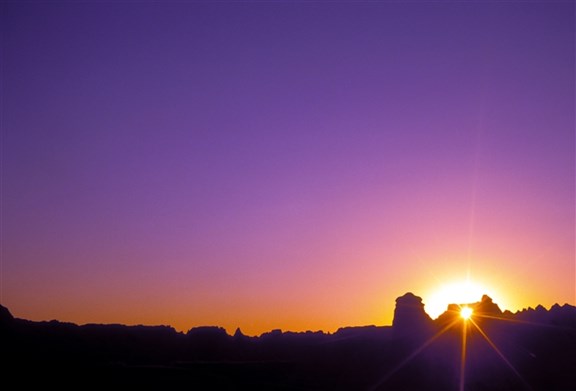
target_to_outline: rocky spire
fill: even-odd
[[[396,305],[394,313],[393,328],[396,335],[405,335],[426,332],[430,330],[432,323],[432,321],[428,314],[424,311],[424,305],[421,298],[410,292],[396,299]]]
[[[500,310],[499,306],[486,294],[482,296],[481,302],[472,304],[470,305],[473,306],[474,310],[480,313],[484,314],[501,315],[502,313],[501,308]]]

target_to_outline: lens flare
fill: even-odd
[[[460,316],[465,320],[466,320],[470,319],[473,313],[473,309],[469,307],[462,307],[460,311]]]

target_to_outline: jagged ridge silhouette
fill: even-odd
[[[5,385],[14,380],[19,388],[55,386],[61,389],[92,387],[150,387],[225,390],[247,389],[256,390],[576,390],[576,306],[556,304],[548,310],[541,306],[513,313],[501,310],[486,294],[479,302],[466,304],[474,310],[474,326],[465,324],[458,314],[461,304],[450,305],[445,313],[433,321],[425,312],[421,297],[408,293],[397,299],[392,326],[345,327],[332,334],[321,332],[285,332],[274,330],[257,337],[246,337],[239,328],[231,337],[220,327],[196,327],[184,334],[168,326],[78,325],[56,321],[36,322],[14,318],[6,307],[0,306],[0,337]],[[462,365],[462,328],[468,328],[465,366]]]

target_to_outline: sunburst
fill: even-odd
[[[376,390],[383,385],[400,370],[432,344],[441,336],[458,325],[460,325],[461,345],[459,383],[459,391],[466,391],[466,364],[468,352],[468,336],[471,331],[471,327],[481,335],[483,339],[520,381],[527,390],[531,389],[530,385],[526,382],[522,376],[501,350],[482,328],[475,318],[482,318],[515,322],[520,323],[531,323],[529,322],[517,321],[503,317],[485,314],[476,310],[472,305],[459,305],[459,311],[453,312],[454,319],[434,335],[418,347],[397,365],[383,376],[371,390]]]
[[[473,309],[471,307],[465,306],[461,308],[460,313],[461,319],[462,317],[465,321],[471,319],[473,313]]]

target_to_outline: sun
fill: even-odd
[[[473,313],[473,309],[469,307],[465,306],[466,307],[462,307],[460,311],[460,316],[465,320],[466,320],[470,319]]]
[[[479,283],[468,280],[463,281],[448,283],[424,297],[425,311],[434,319],[446,311],[449,304],[466,304],[479,302],[484,294],[492,295],[493,290]]]

